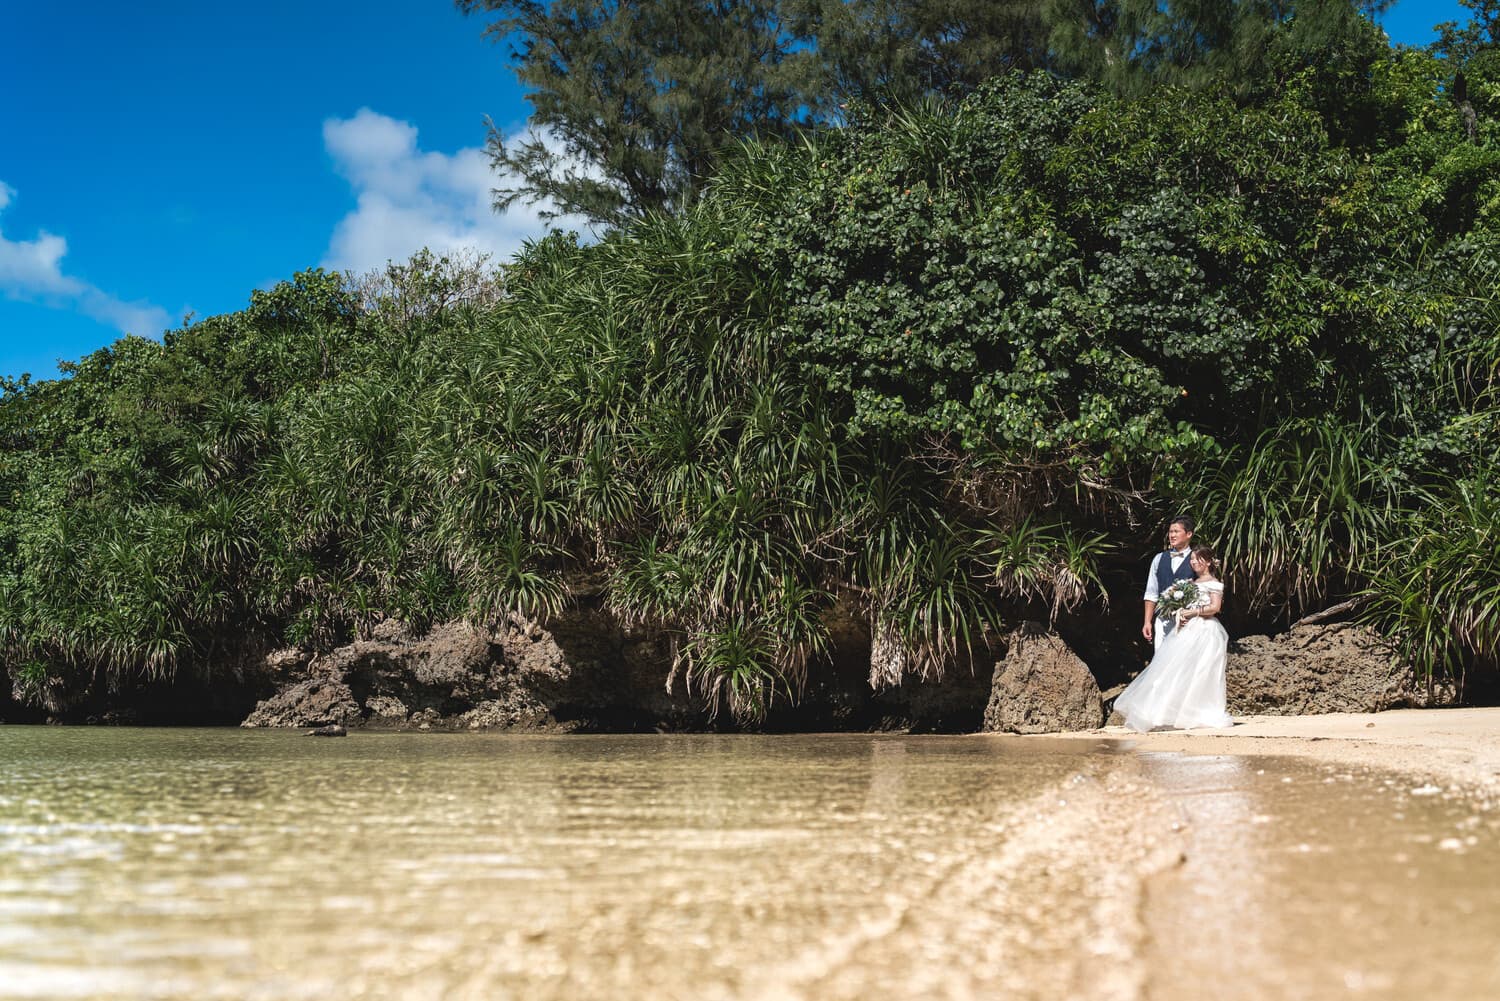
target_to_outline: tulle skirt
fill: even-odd
[[[1127,727],[1143,732],[1159,727],[1191,728],[1232,726],[1232,721],[1226,711],[1225,676],[1228,636],[1215,618],[1190,619],[1169,633],[1160,645],[1152,661],[1115,701],[1114,708],[1123,715]]]

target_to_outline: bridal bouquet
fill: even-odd
[[[1177,581],[1158,596],[1155,614],[1160,618],[1167,619],[1174,617],[1176,613],[1194,605],[1199,597],[1199,589],[1193,581]]]

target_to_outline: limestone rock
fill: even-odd
[[[1391,708],[1437,705],[1453,701],[1452,689],[1438,689],[1431,697],[1396,651],[1371,628],[1355,624],[1305,625],[1274,637],[1252,636],[1231,642],[1226,671],[1228,710],[1233,715],[1295,715],[1343,712],[1373,712]]]
[[[982,728],[985,732],[1040,733],[1091,729],[1102,725],[1103,715],[1100,690],[1090,670],[1058,636],[1041,623],[1025,623],[1010,636],[1006,658],[996,664]]]
[[[290,650],[275,651],[268,657],[267,670],[278,677],[279,692],[256,707],[244,726],[309,726],[322,721],[409,729],[572,728],[577,720],[598,720],[613,711],[629,726],[642,714],[669,712],[673,705],[663,686],[670,654],[664,645],[639,638],[632,640],[607,616],[592,610],[571,611],[544,625],[524,620],[507,621],[494,630],[459,621],[437,624],[424,635],[416,635],[392,619],[378,623],[369,636],[317,656]]]
[[[389,643],[400,643],[411,639],[412,633],[409,625],[400,619],[388,618],[376,623],[370,632],[370,638],[375,641]]]
[[[262,663],[265,675],[278,681],[284,680],[299,671],[305,668],[311,656],[306,650],[295,647],[287,647],[273,650],[263,656]]]
[[[489,642],[479,631],[463,623],[447,623],[435,627],[419,641],[412,643],[408,651],[398,657],[413,682],[420,686],[449,693],[461,698],[469,698],[482,689],[487,681],[491,659]]]
[[[347,684],[316,676],[296,684],[279,692],[271,698],[260,702],[241,725],[247,727],[318,727],[356,722],[361,718],[361,708]]]
[[[365,709],[369,716],[371,722],[388,723],[404,723],[409,714],[408,707],[397,698],[387,695],[371,695],[365,701]]]
[[[415,713],[409,718],[409,723],[418,730],[429,730],[442,725],[444,721],[442,716],[436,709],[426,708]]]
[[[482,701],[472,709],[457,717],[454,724],[459,728],[473,730],[502,729],[506,730],[525,729],[553,729],[552,720],[546,706],[535,700],[522,697]]]
[[[670,691],[666,685],[674,653],[669,635],[623,625],[604,609],[586,606],[566,610],[542,623],[513,617],[487,628],[456,622],[438,624],[423,636],[404,631],[392,622],[380,622],[367,637],[320,654],[275,651],[267,672],[281,676],[276,695],[258,704],[244,725],[309,727],[329,724],[424,730],[544,729],[551,731],[700,730],[715,725],[700,691],[688,691],[681,677]],[[866,679],[871,647],[868,624],[853,607],[843,615],[830,665],[813,673],[810,686],[794,699],[778,699],[760,728],[771,730],[888,730],[972,732],[980,727],[991,692],[998,643],[987,640],[945,667],[941,679],[921,680],[907,673],[894,684],[872,691]],[[1052,727],[1072,725],[1066,717]]]
[[[348,644],[310,661],[305,673],[348,685],[356,701],[363,704],[362,714],[381,724],[399,724],[414,714],[431,710],[441,717],[463,711],[490,694],[495,659],[486,633],[462,622],[441,623],[419,638],[408,635],[386,622],[376,628],[377,636]]]
[[[1124,725],[1124,718],[1122,714],[1113,709],[1114,703],[1118,696],[1123,693],[1128,686],[1126,682],[1114,686],[1102,692],[1101,700],[1106,716],[1105,726]]]

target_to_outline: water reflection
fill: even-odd
[[[1363,996],[1500,996],[1500,975],[1483,930],[1499,923],[1493,826],[1469,819],[1466,805],[1296,763],[1133,754],[973,737],[541,737],[393,734],[314,742],[297,733],[0,728],[0,998],[99,998],[686,998],[1134,998],[1138,983],[1129,976],[1137,939],[1115,933],[1137,919],[1127,859],[1163,831],[1142,831],[1131,807],[1140,777],[1180,805],[1189,859],[1151,889],[1152,969],[1174,978],[1152,981],[1153,997],[1330,997],[1356,983]]]
[[[823,981],[856,944],[886,931],[949,872],[993,848],[995,811],[1065,777],[1078,761],[1075,753],[1008,751],[965,738],[640,736],[572,738],[361,734],[344,741],[313,741],[292,732],[0,729],[0,997],[194,998],[323,997],[742,997]],[[897,985],[920,968],[920,942],[896,939],[873,974]]]
[[[1460,798],[1412,799],[1410,780],[1371,770],[1280,759],[1142,755],[1142,766],[1178,806],[1190,828],[1186,863],[1152,883],[1149,894],[1151,997],[1160,1001],[1205,997],[1318,1001],[1328,997],[1463,999],[1500,996],[1500,958],[1477,930],[1500,923],[1500,855],[1493,840],[1473,844],[1474,853],[1463,861],[1434,850],[1444,831],[1471,826],[1471,805]]]
[[[884,740],[870,743],[870,748],[873,759],[869,770],[863,806],[862,819],[877,822],[899,811],[906,784],[905,761],[907,745],[900,740]]]
[[[1184,864],[1157,882],[1149,892],[1148,910],[1158,916],[1152,928],[1151,969],[1171,969],[1171,980],[1216,997],[1254,997],[1264,971],[1275,965],[1267,959],[1262,923],[1253,916],[1266,913],[1264,866],[1260,864],[1263,805],[1258,802],[1253,760],[1239,757],[1141,754],[1142,770],[1157,786],[1170,791],[1173,804],[1190,835]],[[1225,980],[1236,986],[1223,989]]]

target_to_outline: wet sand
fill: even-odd
[[[1325,762],[1378,767],[1449,785],[1459,785],[1481,795],[1500,795],[1500,708],[1464,708],[1295,716],[1251,716],[1237,718],[1233,727],[1221,730],[1158,731],[1143,735],[1118,725],[1077,733],[1047,735],[1047,739],[1074,740],[1120,740],[1133,750],[1201,754],[1266,755],[1308,758]]]
[[[1500,927],[1500,885],[1495,878],[1500,845],[1500,709],[1457,709],[1298,717],[1250,717],[1228,730],[1160,731],[1142,735],[1118,726],[1043,739],[1124,752],[1154,794],[1133,823],[1159,832],[1162,799],[1177,818],[1163,842],[1179,848],[1179,856],[1146,872],[1140,885],[1140,946],[1130,957],[1142,999],[1173,1001],[1210,997],[1223,999],[1450,998],[1500,997],[1500,955],[1488,930]]]

